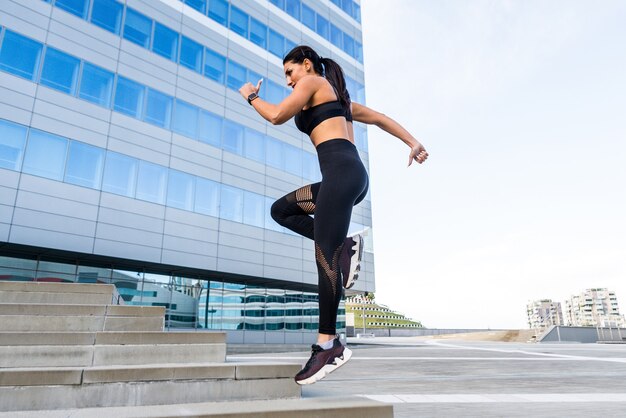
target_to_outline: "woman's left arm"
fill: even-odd
[[[283,101],[278,104],[272,104],[258,97],[250,103],[259,114],[266,120],[274,125],[282,124],[289,120],[303,108],[308,103],[315,92],[317,87],[313,77],[303,77],[296,85],[293,90]],[[239,90],[240,94],[247,100],[251,93],[258,93],[262,80],[255,86],[249,82],[243,85]]]

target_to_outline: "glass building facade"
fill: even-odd
[[[348,88],[354,101],[365,102],[359,2],[351,0],[182,0],[34,0],[30,1],[6,0],[0,4],[0,252],[0,280],[93,281],[115,283],[123,303],[167,306],[167,326],[228,330],[231,341],[309,341],[307,335],[317,330],[316,270],[312,243],[277,225],[268,214],[273,200],[303,185],[321,180],[313,145],[291,122],[278,127],[267,123],[239,96],[238,88],[247,81],[265,80],[260,96],[277,103],[289,94],[282,71],[282,56],[296,44],[306,44],[339,62],[345,70]],[[355,291],[374,291],[370,196],[353,210],[351,232],[364,231],[367,240],[365,258]],[[368,158],[366,127],[355,123],[355,142],[367,168]],[[341,310],[338,326],[344,326]]]

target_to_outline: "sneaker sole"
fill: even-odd
[[[354,286],[357,279],[358,281],[358,274],[360,271],[360,264],[362,259],[363,247],[363,237],[359,234],[353,238],[358,238],[355,242],[355,244],[352,248],[355,252],[350,261],[350,268],[347,281],[344,287],[347,289],[349,289]]]
[[[349,361],[352,356],[352,351],[346,347],[344,347],[344,351],[341,357],[336,357],[333,364],[328,364],[324,366],[316,373],[310,377],[306,379],[300,381],[296,381],[297,384],[302,385],[306,385],[315,383],[323,379],[328,375]]]

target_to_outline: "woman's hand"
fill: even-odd
[[[417,144],[412,147],[409,158],[408,166],[410,166],[414,160],[420,164],[424,162],[428,157],[429,154],[427,152],[424,147],[421,143],[417,142]]]
[[[239,90],[239,91],[243,98],[247,100],[249,95],[253,93],[258,93],[260,89],[261,85],[263,81],[262,77],[258,82],[256,86],[249,82],[245,83]]]

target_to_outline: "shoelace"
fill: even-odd
[[[309,368],[315,359],[316,355],[321,352],[324,351],[319,345],[312,345],[312,350],[310,359],[308,361],[305,366],[305,369]]]

